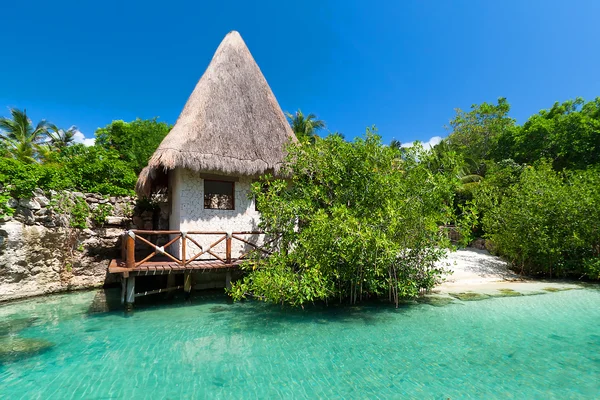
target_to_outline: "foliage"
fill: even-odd
[[[500,199],[496,193],[496,199],[481,208],[487,209],[483,219],[483,226],[487,236],[491,239],[500,254],[504,255],[524,272],[530,274],[542,273],[551,276],[585,275],[584,260],[596,260],[600,255],[600,176],[598,169],[563,173],[554,171],[549,162],[542,162],[534,167],[530,166],[524,169],[516,184],[507,189],[505,196]],[[597,265],[597,261],[586,261],[588,266]]]
[[[5,190],[3,189],[1,190],[0,191],[0,220],[2,220],[10,216],[12,216],[15,210],[8,205],[8,202],[11,198],[10,194]]]
[[[103,128],[99,128],[96,132],[96,146],[100,147],[109,152],[115,152],[120,154],[121,159],[130,165],[136,175],[146,166],[150,158],[161,142],[170,130],[172,126],[164,122],[158,122],[157,118],[146,120],[138,119],[131,122],[125,122],[121,120],[114,121]]]
[[[505,131],[500,141],[503,147],[503,156],[512,158],[521,163],[532,163],[543,158],[551,160],[554,168],[559,171],[564,168],[573,169],[583,169],[590,165],[600,163],[600,96],[594,100],[586,103],[583,99],[579,98],[561,103],[555,103],[552,108],[540,111],[521,126]]]
[[[483,174],[484,160],[490,159],[493,153],[497,151],[497,143],[499,137],[514,126],[515,120],[509,117],[510,106],[505,98],[499,98],[497,104],[484,103],[472,105],[471,110],[467,112],[457,109],[456,115],[450,122],[450,127],[452,131],[446,141],[450,149],[457,152],[474,166],[470,173]]]
[[[137,177],[135,173],[126,162],[122,161],[118,153],[114,151],[106,150],[100,147],[94,146],[87,147],[81,144],[77,144],[66,148],[59,162],[69,174],[72,183],[70,188],[76,189],[108,195],[132,195]]]
[[[73,196],[63,191],[62,193],[54,197],[50,205],[52,210],[62,216],[64,220],[64,225],[72,228],[83,229],[87,228],[87,219],[90,215],[90,210],[84,198],[83,197]]]
[[[49,147],[59,152],[71,145],[74,144],[74,138],[77,131],[77,127],[73,126],[68,129],[59,129],[55,124],[49,124],[49,129],[47,133],[49,140]]]
[[[112,205],[108,203],[99,204],[95,207],[91,209],[91,218],[94,223],[98,226],[103,226],[106,221],[106,218],[112,214],[113,209]]]
[[[300,109],[294,115],[286,111],[286,116],[289,121],[293,131],[300,142],[305,142],[314,143],[318,136],[316,132],[326,127],[326,126],[324,121],[317,119],[316,115],[311,113],[305,116]]]
[[[66,189],[100,193],[108,195],[129,195],[133,193],[136,177],[132,170],[113,152],[108,152],[100,148],[75,145],[67,148],[57,162],[43,165],[26,163],[14,159],[0,158],[0,182],[10,193],[13,198],[30,198],[34,189],[38,187],[44,190],[53,190],[60,191]]]
[[[25,110],[14,109],[10,109],[11,117],[9,118],[4,117],[0,118],[0,137],[6,154],[20,161],[27,163],[33,163],[37,161],[37,146],[39,146],[47,133],[48,125],[45,120],[40,121],[34,126],[31,120],[27,115]]]
[[[425,153],[418,147],[401,154],[396,148],[382,145],[380,137],[368,129],[366,137],[349,142],[332,135],[318,141],[312,146],[291,145],[286,167],[290,181],[269,178],[253,185],[253,191],[261,207],[261,227],[269,236],[278,238],[272,255],[264,259],[258,258],[245,266],[248,276],[233,285],[230,294],[236,299],[252,296],[271,302],[300,306],[313,301],[345,300],[352,303],[368,297],[385,295],[397,305],[400,299],[417,295],[419,291],[432,288],[443,272],[434,263],[441,258],[448,241],[438,227],[450,220],[454,180],[442,174],[433,174],[418,160]]]

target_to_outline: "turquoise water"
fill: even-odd
[[[395,309],[387,306],[337,307],[327,309],[289,310],[252,302],[231,304],[221,295],[198,295],[189,304],[179,299],[159,306],[139,305],[131,317],[125,317],[122,311],[103,312],[102,292],[88,292],[53,296],[0,306],[4,345],[16,338],[45,339],[54,345],[37,353],[19,355],[4,351],[0,364],[0,398],[17,399],[208,398],[362,398],[475,399],[510,398],[571,399],[600,397],[600,290],[583,289],[548,294],[455,303],[441,307],[418,304]]]

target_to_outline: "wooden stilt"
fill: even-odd
[[[135,301],[135,276],[130,276],[127,278],[126,291],[126,308],[127,310],[131,310]]]
[[[184,272],[184,287],[185,297],[187,300],[190,296],[192,287],[192,273],[188,272]]]
[[[228,270],[226,273],[226,287],[227,289],[231,289],[231,271]]]
[[[172,273],[167,276],[167,287],[168,293],[167,291],[167,296],[168,298],[172,298],[173,296],[173,291],[168,289],[174,288],[175,286],[175,274]]]
[[[123,304],[125,303],[126,287],[126,279],[125,277],[121,275],[121,296],[120,301],[121,299],[121,304]]]

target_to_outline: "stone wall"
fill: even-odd
[[[110,259],[120,257],[120,235],[127,229],[168,229],[168,206],[164,203],[158,203],[151,207],[137,204],[136,199],[131,197],[108,197],[92,193],[65,192],[61,193],[53,192],[47,193],[37,190],[31,199],[10,199],[8,205],[15,210],[14,215],[0,222],[0,301],[9,300],[63,291],[98,287],[109,283],[116,278],[107,274],[107,267]],[[59,211],[58,202],[67,198],[73,200],[84,199],[90,213],[85,229],[70,228],[69,217]],[[99,207],[112,210],[103,223],[95,223],[93,217],[94,211]],[[110,206],[99,206],[105,203]]]

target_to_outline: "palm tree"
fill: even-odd
[[[391,143],[390,141],[390,147],[394,148],[398,150],[399,150],[403,147],[402,146],[401,142],[395,139],[392,139]]]
[[[34,127],[31,120],[26,116],[26,110],[10,109],[11,118],[4,117],[0,118],[0,139],[10,155],[14,158],[29,163],[36,162],[36,148],[42,142],[48,131],[48,123],[44,120],[41,121]]]
[[[50,147],[60,151],[74,143],[74,136],[78,130],[77,127],[73,126],[66,130],[62,129],[59,129],[56,125],[50,124],[48,134]]]
[[[326,125],[324,121],[317,119],[316,115],[311,113],[305,116],[300,109],[294,114],[287,112],[285,113],[297,138],[302,142],[307,142],[314,143],[318,136],[317,131],[326,127]]]

